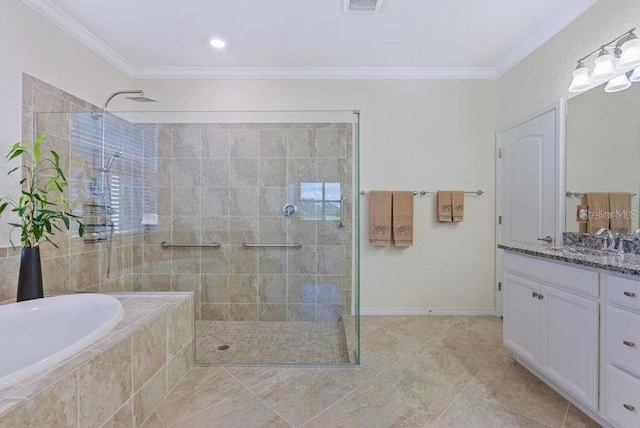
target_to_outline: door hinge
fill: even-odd
[[[502,149],[499,149],[498,152],[498,158],[502,158]]]
[[[502,223],[502,216],[498,216],[498,224],[501,225]]]
[[[500,282],[498,282],[498,291],[502,291],[502,283]]]

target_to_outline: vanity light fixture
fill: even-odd
[[[226,42],[220,38],[218,37],[211,37],[209,40],[209,44],[213,47],[217,49],[221,49],[225,47],[226,46]]]
[[[617,92],[628,88],[632,82],[640,82],[640,40],[634,33],[635,27],[620,36],[596,49],[577,61],[577,66],[573,73],[573,78],[568,91],[575,93],[584,91],[602,83],[608,82],[605,88],[605,92]],[[593,71],[590,75],[583,61],[598,52]]]

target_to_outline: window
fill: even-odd
[[[303,219],[312,220],[334,220],[339,221],[341,217],[342,202],[341,183],[330,183],[314,182],[312,183],[301,183],[301,215]]]

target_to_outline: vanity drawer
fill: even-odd
[[[637,281],[612,275],[609,275],[607,282],[607,292],[609,301],[613,302],[640,310],[640,280]]]
[[[574,290],[597,298],[599,294],[598,286],[599,282],[598,272],[549,261],[543,259],[532,257],[522,256],[507,252],[503,254],[503,265],[506,270],[551,284],[555,284],[570,290]]]
[[[635,428],[640,427],[640,380],[610,365],[607,365],[607,401],[606,410],[608,418],[618,426],[625,428]]]
[[[608,306],[607,309],[607,329],[606,342],[608,355],[610,360],[639,376],[640,376],[640,316],[631,312]]]

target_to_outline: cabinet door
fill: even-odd
[[[504,321],[504,344],[524,358],[537,365],[539,360],[540,305],[537,298],[540,288],[540,284],[530,280],[506,272],[503,277],[504,291],[503,311]]]
[[[540,293],[541,297],[541,351],[540,368],[551,378],[595,410],[597,410],[598,370],[598,340],[599,306],[597,302],[542,285]]]

